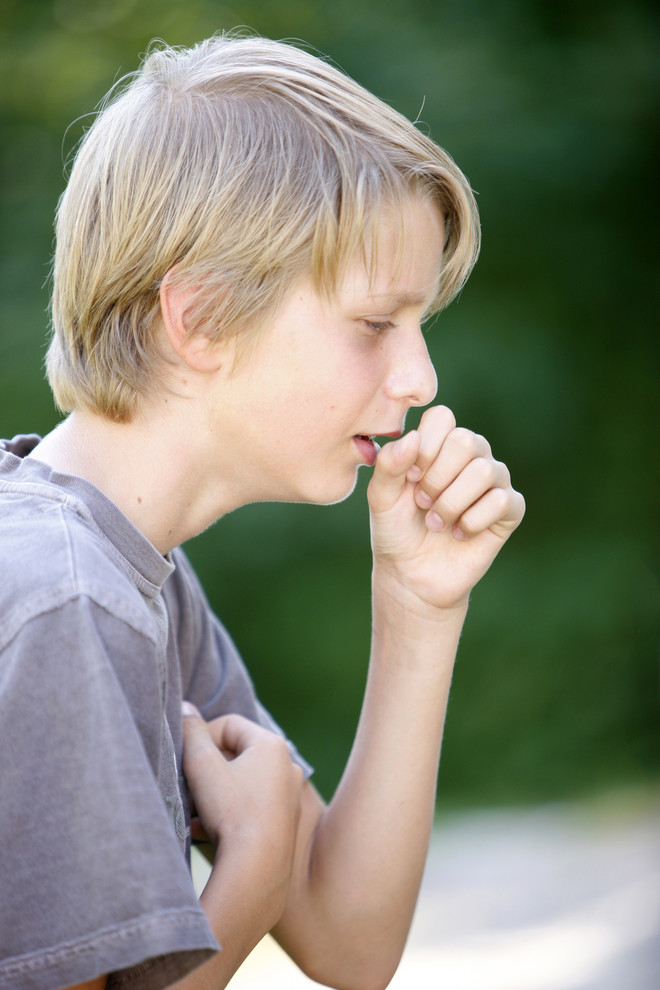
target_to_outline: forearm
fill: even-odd
[[[294,924],[288,911],[278,936],[292,953],[315,978],[339,987],[386,986],[396,968],[407,936],[418,893],[432,825],[439,755],[452,671],[465,608],[443,612],[429,609],[425,616],[408,609],[400,597],[388,594],[374,579],[374,617],[372,651],[365,698],[353,750],[337,792],[322,817],[307,851],[307,869],[296,872],[290,900],[296,904]]]
[[[319,840],[333,850],[337,869],[343,857],[346,873],[337,886],[344,896],[352,887],[356,900],[355,908],[381,926],[389,910],[388,928],[399,921],[398,912],[407,934],[407,919],[413,910],[427,850],[434,809],[439,758],[454,661],[465,610],[421,618],[397,607],[397,602],[374,595],[374,617],[371,655],[366,691],[354,746],[342,781],[319,830]],[[330,884],[329,874],[323,883]]]
[[[220,990],[227,985],[243,961],[266,933],[270,930],[282,911],[286,889],[285,884],[273,890],[264,882],[269,874],[269,864],[261,859],[262,853],[254,854],[249,847],[237,850],[236,856],[232,851],[218,852],[208,881],[199,901],[206,914],[211,928],[222,950],[208,962],[191,973],[175,985],[177,990]]]
[[[238,715],[223,716],[207,724],[192,706],[184,705],[184,770],[200,824],[216,850],[210,877],[200,899],[212,930],[223,951],[179,984],[179,990],[219,990],[226,985],[250,951],[275,924],[284,909],[292,871],[301,802],[302,770],[292,763],[286,742],[276,734]]]

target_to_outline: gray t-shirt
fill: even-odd
[[[170,984],[219,950],[195,895],[187,862],[189,829],[186,789],[182,774],[181,699],[188,698],[209,718],[236,711],[275,731],[281,732],[256,698],[252,683],[226,631],[212,613],[184,553],[178,550],[165,559],[100,490],[81,478],[60,474],[26,455],[38,441],[34,435],[0,443],[0,990],[51,990],[110,972],[109,986],[152,990]],[[309,775],[310,769],[291,746],[292,755]]]

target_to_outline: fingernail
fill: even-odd
[[[184,700],[182,703],[182,715],[185,717],[199,717],[200,714],[198,710],[193,704],[189,702]]]
[[[439,531],[443,529],[445,524],[441,517],[438,516],[435,512],[431,512],[427,517],[426,522],[428,528],[434,531]]]
[[[461,541],[465,540],[466,538],[465,534],[459,529],[458,528],[454,528],[453,533],[454,538]]]
[[[421,478],[422,474],[422,470],[418,465],[414,464],[408,471],[406,476],[408,481],[412,483],[416,483]]]
[[[423,509],[427,509],[431,507],[432,501],[431,497],[424,491],[419,488],[415,494],[415,500],[418,506]]]

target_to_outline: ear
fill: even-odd
[[[195,300],[200,290],[198,286],[178,282],[175,277],[176,269],[172,268],[166,274],[162,280],[159,292],[161,314],[163,327],[170,346],[174,353],[192,369],[204,373],[216,372],[222,364],[222,348],[216,343],[210,341],[203,331],[195,327],[193,314]]]

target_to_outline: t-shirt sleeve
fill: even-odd
[[[75,984],[109,972],[109,985],[159,990],[212,956],[218,947],[196,898],[187,866],[144,749],[136,723],[113,667],[112,654],[135,657],[136,664],[146,655],[144,637],[85,597],[78,597],[25,623],[0,653],[0,728],[3,756],[0,793],[0,988],[38,990]]]
[[[313,769],[269,712],[258,699],[249,673],[229,633],[212,610],[193,570],[183,551],[177,550],[174,555],[176,570],[165,586],[165,593],[173,618],[173,624],[178,629],[183,696],[196,705],[207,720],[222,715],[232,713],[241,714],[285,738],[293,760],[300,765],[306,778],[312,775]]]

